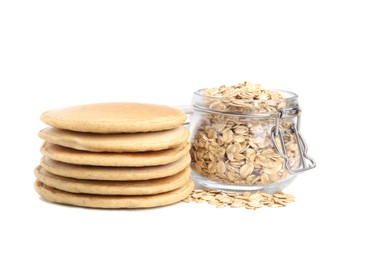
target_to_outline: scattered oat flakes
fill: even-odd
[[[274,194],[268,194],[260,192],[256,192],[252,193],[248,192],[240,193],[227,193],[215,190],[195,190],[187,198],[182,201],[185,202],[191,202],[202,203],[207,202],[211,205],[214,205],[218,208],[229,206],[233,208],[238,208],[243,207],[254,210],[265,206],[272,207],[283,207],[290,203],[294,202],[295,199],[293,195],[287,194],[282,192],[278,192]]]

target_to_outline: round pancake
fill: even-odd
[[[175,147],[187,141],[190,132],[182,126],[173,129],[156,132],[140,133],[103,134],[78,132],[49,127],[44,129],[39,132],[39,137],[48,142],[59,145],[75,149],[96,152],[131,152],[154,151],[167,149]]]
[[[194,183],[189,179],[188,182],[183,186],[175,190],[164,193],[153,195],[136,196],[126,195],[99,195],[83,194],[71,193],[52,188],[45,185],[39,181],[35,181],[35,189],[42,198],[48,201],[58,203],[71,205],[84,207],[101,208],[146,208],[164,206],[178,202],[186,198],[191,193],[194,188]]]
[[[84,180],[69,178],[55,175],[38,166],[34,172],[37,180],[48,186],[64,191],[75,193],[97,194],[102,195],[147,195],[163,193],[182,187],[187,183],[190,175],[190,168],[188,167],[175,175],[163,178],[144,181],[108,181]]]
[[[158,131],[176,128],[182,125],[186,119],[186,115],[181,111],[167,106],[150,104],[132,103],[101,103],[97,104],[90,104],[46,111],[41,116],[42,121],[49,125],[57,128],[82,132],[101,133],[126,133],[143,132]]]
[[[75,165],[52,160],[44,156],[41,161],[41,166],[48,171],[56,175],[79,179],[120,181],[133,180],[146,180],[167,177],[175,174],[183,170],[190,164],[191,158],[189,153],[182,158],[170,164],[158,166],[140,167],[114,167],[92,166]]]
[[[175,148],[159,151],[128,153],[101,153],[82,151],[48,143],[44,143],[41,149],[41,153],[51,159],[67,163],[82,165],[107,166],[111,166],[120,167],[124,166],[129,167],[133,167],[152,166],[169,164],[185,156],[189,152],[190,144],[186,143]]]

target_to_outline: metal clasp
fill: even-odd
[[[284,109],[282,108],[278,110],[276,118],[276,125],[272,128],[271,133],[271,138],[274,145],[279,154],[285,161],[285,168],[291,175],[298,174],[316,167],[316,163],[314,159],[307,155],[307,145],[302,136],[300,132],[301,110],[300,108],[288,109]],[[291,130],[295,137],[298,145],[298,149],[300,154],[300,168],[293,170],[291,167],[288,156],[284,139],[284,135],[281,129],[280,124],[281,119],[287,115],[292,115],[297,116],[297,125],[293,124],[290,130]],[[279,138],[281,149],[280,148],[276,141],[276,138]],[[308,165],[308,161],[310,162]]]

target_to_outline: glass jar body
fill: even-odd
[[[249,108],[259,104],[249,104],[246,111],[241,108],[234,108],[227,106],[213,107],[215,101],[200,95],[195,95],[193,101],[193,114],[190,125],[192,149],[191,150],[193,177],[202,185],[210,188],[228,191],[248,191],[259,190],[271,193],[279,191],[291,183],[296,178],[285,167],[286,160],[281,156],[276,146],[282,149],[280,139],[283,138],[286,154],[289,160],[290,169],[298,169],[301,164],[301,157],[298,147],[298,141],[292,130],[297,123],[297,116],[287,116],[277,120],[278,111],[266,111],[266,113],[256,113]],[[298,108],[297,96],[293,96],[288,100],[283,101],[283,108]],[[272,141],[272,133],[277,125],[282,134]]]

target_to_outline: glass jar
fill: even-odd
[[[315,167],[315,161],[307,155],[307,147],[299,131],[301,111],[298,104],[298,96],[290,92],[277,90],[283,97],[282,99],[264,100],[231,99],[202,95],[204,89],[195,92],[193,96],[191,111],[184,111],[192,114],[189,122],[192,160],[191,164],[193,178],[200,184],[208,188],[229,191],[253,191],[258,190],[269,193],[273,193],[281,190],[291,183],[299,173]]]

